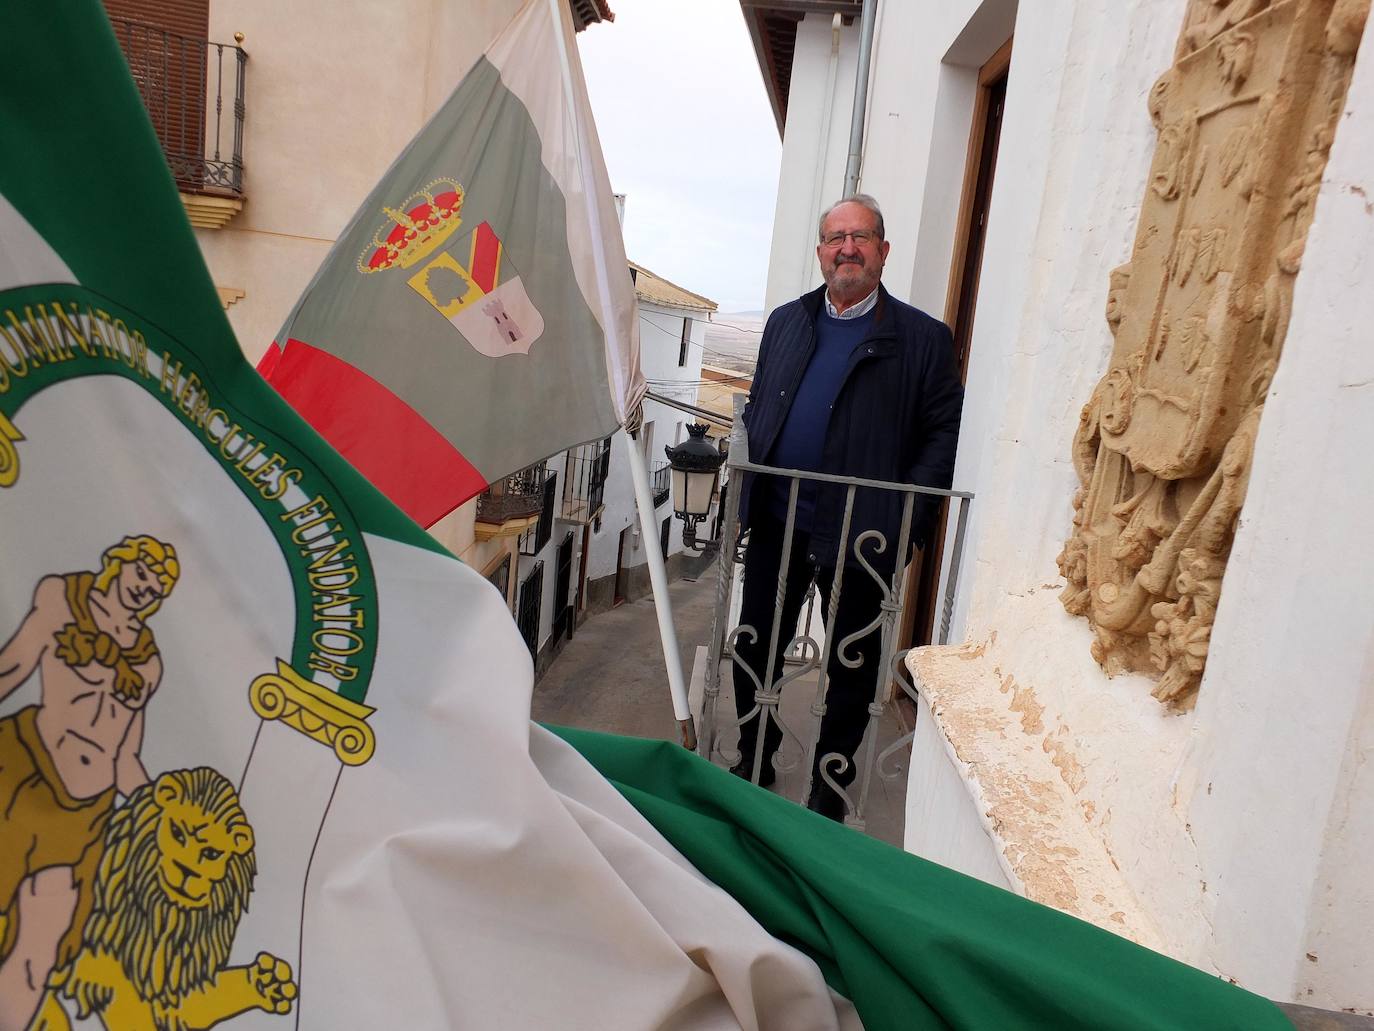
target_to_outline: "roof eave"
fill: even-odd
[[[591,24],[603,22],[613,22],[615,17],[609,5],[609,0],[569,0],[569,5],[574,25],[575,31],[581,31]]]
[[[785,126],[785,99],[779,96],[779,87],[771,65],[771,55],[764,38],[760,22],[763,13],[755,8],[745,7],[743,13],[770,105],[774,115],[780,139],[783,135]]]
[[[704,312],[709,314],[718,311],[718,305],[713,302],[698,304],[678,303],[656,298],[648,297],[637,293],[637,297],[641,304],[660,308],[684,311]]]
[[[861,13],[863,0],[739,0],[754,47],[758,64],[763,77],[780,135],[784,134],[797,25],[809,14],[828,16],[839,13],[847,26]]]

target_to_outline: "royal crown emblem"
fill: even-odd
[[[463,187],[452,179],[441,177],[409,196],[399,208],[382,207],[391,227],[383,239],[387,225],[381,226],[374,234],[371,246],[362,253],[358,260],[359,271],[366,274],[396,268],[409,268],[429,255],[442,245],[461,224],[460,212],[464,198]]]

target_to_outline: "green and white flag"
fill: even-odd
[[[531,663],[499,595],[367,484],[242,360],[114,38],[96,0],[51,0],[0,9],[0,570],[0,1028],[591,1028],[894,1028],[941,1027],[1286,1028],[1273,1005],[1093,927],[879,844],[736,779],[674,745],[542,729],[528,722]]]

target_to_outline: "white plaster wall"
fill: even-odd
[[[860,189],[875,196],[883,208],[888,240],[893,244],[883,282],[897,296],[941,317],[961,186],[977,70],[1010,36],[1017,0],[951,0],[940,5],[880,3],[875,33]],[[809,14],[798,27],[784,141],[766,300],[768,311],[821,283],[814,251],[818,214],[841,196],[850,133],[859,35],[859,22],[842,28],[834,84],[828,105],[825,92],[831,59],[832,23],[829,16]]]
[[[971,633],[970,606],[982,599],[995,605],[1003,584],[1030,585],[1054,578],[1058,541],[1068,530],[1064,498],[1072,495],[1073,474],[1067,449],[1081,407],[1110,356],[1110,337],[1103,313],[1109,269],[1127,257],[1155,136],[1143,102],[1149,87],[1170,62],[1185,3],[1181,0],[1158,3],[1056,2],[1027,7],[1018,21],[974,327],[955,485],[984,495],[973,504],[968,546],[952,624],[953,641]],[[1036,554],[1019,554],[1030,533],[1009,537],[998,529],[1008,520],[1040,529]],[[1019,567],[1015,577],[979,578],[979,568],[1008,557]]]
[[[916,249],[911,261],[910,302],[938,318],[944,320],[966,164],[958,159],[960,152],[967,153],[977,89],[978,69],[941,62],[935,85],[935,108],[930,130],[929,158],[923,184]],[[901,281],[896,274],[889,274],[890,286]]]
[[[883,281],[891,292],[942,319],[950,259],[963,181],[977,71],[1012,34],[1017,0],[958,0],[936,5],[912,4],[879,5],[883,12],[875,42],[875,60],[860,189],[876,197],[883,207],[888,239],[893,243]]]
[[[603,494],[603,508],[600,531],[594,530],[589,550],[588,567],[588,578],[594,580],[616,573],[620,532],[637,520],[623,429],[618,431],[612,437],[608,475]]]
[[[641,367],[652,392],[696,405],[708,314],[704,309],[680,309],[650,304],[640,300]],[[601,532],[593,534],[588,561],[588,579],[596,579],[616,573],[620,531],[639,525],[623,431],[618,431],[612,441],[610,466],[605,492]],[[643,407],[645,423],[655,424],[651,451],[646,457],[646,466],[651,476],[654,463],[667,460],[663,448],[686,438],[677,435],[677,424],[692,421],[691,414],[647,398]],[[655,531],[647,541],[641,533],[623,558],[628,568],[647,563],[646,546],[659,547],[658,527],[664,518],[673,516],[671,498],[655,510]],[[684,551],[681,520],[671,519],[669,555]],[[685,365],[678,365],[683,317],[693,320]]]
[[[764,309],[768,312],[821,283],[815,257],[818,213],[841,195],[851,119],[858,48],[858,23],[841,29],[833,77],[829,74],[832,50],[832,17],[808,13],[797,28],[790,87],[787,122],[785,126]],[[824,89],[831,80],[835,84],[828,100]]]
[[[1262,992],[1333,1008],[1374,1011],[1374,885],[1369,874],[1374,838],[1374,780],[1368,760],[1374,752],[1374,550],[1369,546],[1374,479],[1368,444],[1374,433],[1374,358],[1368,331],[1374,317],[1374,35],[1367,31],[1323,184],[1296,288],[1289,332],[1260,426],[1247,499],[1226,575],[1193,730],[1193,746],[1180,788],[1188,792],[1191,827],[1207,877],[1217,967]]]
[[[244,32],[247,61],[244,137],[245,207],[224,229],[195,231],[216,284],[244,290],[245,296],[228,309],[229,319],[250,362],[261,356],[340,231],[381,175],[519,6],[519,0],[394,0],[384,5],[357,0],[301,0],[286,4],[268,0],[215,1],[210,6],[210,39],[231,43],[234,32]]]
[[[1144,106],[1147,91],[1171,58],[1185,2],[1060,2],[1024,7],[1018,23],[978,302],[955,484],[976,493],[955,613],[953,640],[992,640],[988,658],[995,673],[1013,677],[1026,695],[1045,708],[1044,747],[1065,750],[1065,778],[1074,784],[1082,817],[1095,826],[1173,954],[1206,966],[1209,931],[1202,902],[1201,875],[1184,814],[1174,806],[1173,781],[1187,744],[1190,718],[1170,715],[1151,698],[1146,678],[1127,676],[1108,681],[1090,657],[1088,625],[1062,611],[1055,558],[1070,527],[1069,500],[1077,484],[1068,453],[1079,410],[1105,367],[1112,342],[1103,313],[1110,268],[1126,260],[1155,137]]]

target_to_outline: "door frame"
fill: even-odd
[[[963,354],[956,354],[961,382],[966,382],[987,225],[975,235],[974,216],[980,198],[989,205],[994,183],[1013,42],[1010,38],[979,68],[966,157],[954,248],[952,253],[943,319],[953,332],[955,341],[964,340]],[[949,502],[944,500],[930,540],[908,567],[900,641],[906,648],[932,642],[939,609],[939,571],[944,550]],[[976,235],[979,243],[976,255],[970,252],[970,244]],[[988,129],[996,124],[996,134],[989,146]],[[995,100],[1004,104],[1001,111],[990,110]],[[970,269],[970,261],[976,258],[976,266]],[[986,222],[986,205],[982,216]]]

